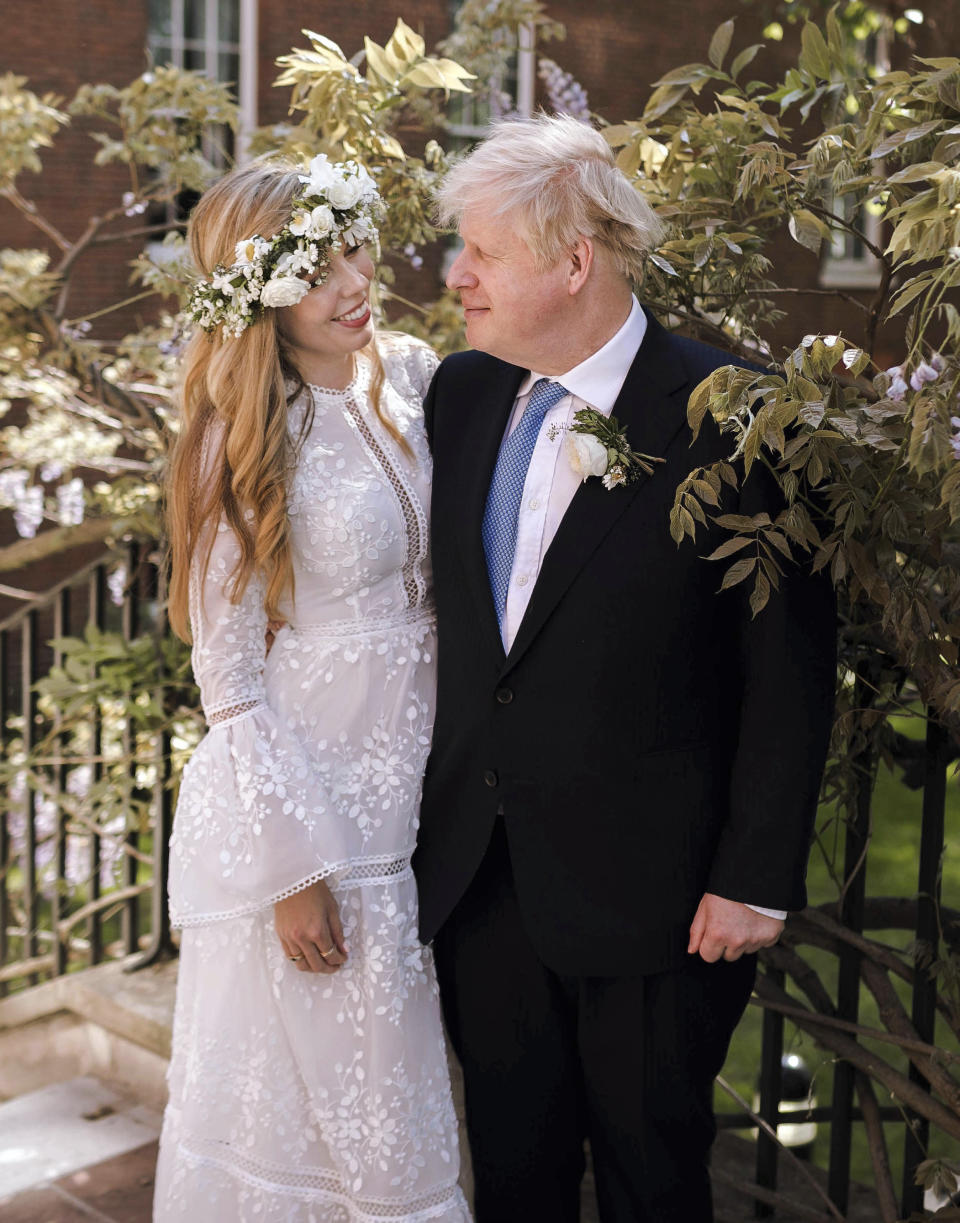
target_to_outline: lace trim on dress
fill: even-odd
[[[232,704],[222,708],[215,708],[206,712],[206,720],[209,727],[234,722],[254,711],[265,706],[265,702],[261,699],[253,699]]]
[[[411,872],[410,861],[412,850],[402,856],[392,857],[375,857],[352,862],[346,873],[339,876],[339,885],[343,887],[362,884],[368,886],[397,881],[402,876],[406,876]]]
[[[432,629],[435,625],[435,607],[431,599],[416,607],[402,609],[391,615],[377,616],[366,615],[359,619],[343,619],[312,623],[296,623],[290,625],[291,631],[297,634],[343,640],[359,636],[367,637],[400,629]]]
[[[175,928],[184,928],[211,924],[251,915],[295,894],[318,882],[344,870],[347,863],[333,863],[315,871],[289,886],[278,890],[263,901],[258,900],[238,905],[228,910],[197,914],[186,914],[171,912],[171,925]]]
[[[406,1223],[424,1223],[440,1217],[454,1207],[463,1205],[462,1194],[455,1180],[434,1187],[426,1193],[402,1200],[352,1197],[347,1191],[340,1176],[325,1170],[305,1168],[295,1171],[258,1160],[227,1144],[211,1139],[195,1139],[198,1149],[180,1141],[180,1150],[186,1159],[198,1166],[215,1167],[245,1182],[274,1194],[283,1194],[342,1207],[344,1223],[386,1223],[390,1220],[402,1219]]]
[[[347,397],[344,407],[346,413],[353,422],[367,448],[386,476],[396,496],[403,517],[407,541],[407,551],[401,574],[408,607],[418,607],[426,596],[426,585],[420,568],[427,551],[427,534],[425,516],[404,476],[390,459],[363,416],[353,394]]]
[[[239,905],[228,911],[209,914],[171,914],[171,924],[176,928],[194,927],[250,915],[306,889],[313,884],[336,875],[338,887],[357,886],[374,886],[397,881],[411,872],[410,861],[413,848],[399,856],[377,856],[344,862],[329,864],[270,896],[266,901]]]

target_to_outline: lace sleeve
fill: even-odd
[[[253,578],[237,603],[230,601],[230,580],[240,546],[230,527],[219,524],[205,567],[206,548],[199,548],[191,579],[191,618],[194,636],[193,663],[210,732],[197,747],[182,776],[171,847],[170,874],[170,911],[174,926],[203,925],[256,912],[348,866],[351,857],[347,832],[328,793],[314,750],[277,716],[266,697],[264,682],[266,620],[261,582]]]
[[[231,580],[240,552],[237,537],[224,521],[217,526],[208,560],[204,548],[198,548],[192,567],[190,587],[190,611],[194,645],[192,655],[194,673],[201,690],[201,699],[207,723],[212,727],[251,713],[264,703],[262,674],[265,658],[266,615],[264,610],[262,582],[254,575],[237,604],[230,600]]]

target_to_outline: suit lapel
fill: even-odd
[[[525,370],[497,361],[494,375],[470,390],[469,412],[463,411],[464,427],[459,439],[459,495],[457,499],[457,535],[461,543],[463,563],[474,606],[478,608],[483,631],[502,659],[504,652],[489,582],[481,530],[487,495],[502,438]]]
[[[522,656],[568,587],[612,527],[637,497],[641,497],[649,479],[663,478],[655,464],[653,476],[643,476],[633,485],[607,490],[599,478],[591,478],[580,485],[543,560],[533,594],[504,666],[508,669]],[[632,449],[661,458],[686,422],[686,403],[692,386],[667,332],[647,312],[647,330],[612,412],[624,429]]]

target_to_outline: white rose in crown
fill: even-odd
[[[332,209],[325,205],[318,205],[312,209],[310,216],[309,233],[312,238],[319,239],[329,234],[336,224]]]
[[[345,210],[353,207],[360,199],[364,188],[357,177],[337,180],[326,190],[326,197],[334,208]]]
[[[584,481],[593,476],[602,476],[607,472],[608,458],[607,448],[592,434],[568,432],[565,439],[565,448],[568,460],[575,473]]]
[[[265,284],[260,295],[260,302],[263,306],[276,308],[297,305],[309,291],[310,285],[292,274],[272,279]]]

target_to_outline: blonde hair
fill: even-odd
[[[437,192],[437,211],[441,226],[456,227],[467,210],[480,210],[486,218],[510,215],[535,259],[538,271],[555,266],[583,235],[593,238],[610,252],[618,270],[627,280],[641,281],[647,254],[662,241],[664,229],[652,208],[617,167],[610,147],[598,132],[572,117],[539,114],[531,118],[502,120],[492,125],[491,133],[472,152],[450,169]]]
[[[286,485],[296,446],[288,435],[288,407],[305,386],[290,356],[275,309],[267,308],[239,337],[227,336],[221,327],[209,334],[198,330],[188,342],[182,362],[179,395],[182,425],[172,448],[165,493],[170,572],[168,611],[171,626],[185,641],[190,639],[189,606],[190,570],[198,548],[204,549],[200,571],[206,570],[217,524],[224,519],[239,543],[239,557],[228,583],[230,600],[238,603],[254,574],[263,579],[267,617],[278,618],[281,598],[294,590]],[[218,264],[232,264],[237,242],[256,233],[271,237],[289,221],[300,169],[291,164],[257,162],[227,174],[204,194],[191,215],[188,234],[191,255],[199,274],[210,276]],[[405,442],[380,408],[384,368],[374,341],[363,350],[372,362],[371,395],[377,415],[402,446]],[[309,429],[312,414],[308,414],[301,436]],[[288,396],[287,381],[294,382],[294,392]]]

